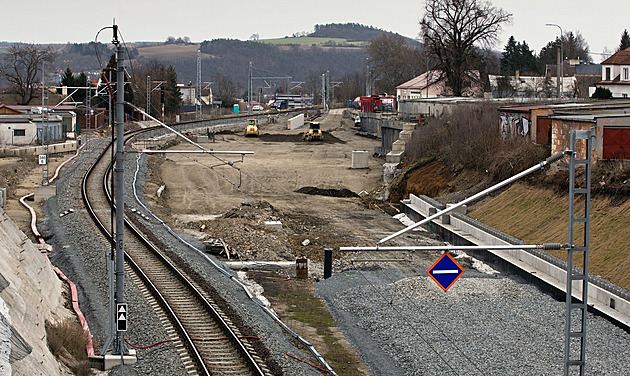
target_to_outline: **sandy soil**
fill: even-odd
[[[359,195],[366,198],[381,189],[383,159],[372,156],[374,148],[381,141],[356,135],[351,115],[343,110],[334,110],[320,121],[325,134],[323,142],[303,142],[300,136],[304,129],[286,130],[286,123],[262,125],[259,138],[246,138],[240,133],[216,135],[215,142],[203,145],[208,149],[230,151],[253,151],[254,155],[246,155],[242,164],[238,157],[195,154],[168,154],[164,161],[152,156],[153,173],[146,186],[148,200],[162,218],[168,218],[177,228],[191,232],[200,237],[222,238],[245,259],[290,260],[302,255],[317,260],[323,259],[323,248],[347,245],[372,245],[381,238],[404,227],[396,220],[379,210],[370,209]],[[352,191],[357,197],[333,197],[295,192],[306,187]],[[367,169],[352,169],[352,150],[368,150],[370,155]],[[280,221],[284,227],[279,231],[265,227],[264,221]],[[193,146],[183,143],[174,148],[180,150],[193,150]],[[160,185],[166,186],[164,192],[158,200],[156,192]],[[231,166],[222,161],[238,161]],[[241,205],[250,200],[252,205]]]

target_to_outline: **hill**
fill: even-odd
[[[365,61],[368,56],[365,47],[369,40],[390,32],[374,27],[352,23],[340,24],[315,25],[312,33],[295,33],[293,37],[244,41],[222,38],[204,41],[200,44],[187,43],[155,42],[131,43],[126,44],[133,58],[132,67],[155,60],[167,66],[172,65],[176,70],[179,83],[196,82],[197,72],[197,50],[201,49],[202,65],[202,80],[206,82],[215,81],[218,75],[223,75],[239,85],[243,94],[246,90],[249,65],[250,60],[254,67],[254,77],[290,76],[292,81],[300,82],[305,92],[317,94],[315,87],[321,82],[321,74],[329,69],[334,80],[338,80],[347,75],[357,74],[364,76]],[[106,64],[108,56],[111,52],[111,45],[91,42],[83,44],[69,43],[65,45],[52,45],[57,54],[54,71],[56,75],[60,74],[68,67],[75,73],[83,72],[95,74],[100,68],[98,57],[102,64]],[[282,87],[287,85],[286,80],[281,80],[274,82],[267,82],[269,86]],[[408,43],[417,43],[413,39],[407,38]],[[257,80],[254,84],[259,85],[263,81]]]

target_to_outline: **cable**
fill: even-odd
[[[389,280],[391,284],[395,289],[398,294],[408,301],[413,306],[417,306],[417,311],[423,315],[427,321],[433,325],[443,336],[443,338],[449,338],[446,334],[429,316],[425,314],[420,305],[413,300],[406,294],[401,294],[397,286],[387,273],[384,273],[385,277]],[[455,342],[450,341],[455,348],[459,353],[463,355],[466,359],[480,374],[485,375],[485,373],[480,370],[476,363],[467,356],[465,352],[458,347]]]
[[[307,361],[301,359],[286,352],[283,353],[286,355],[292,358],[309,365],[310,366],[319,370],[330,374],[331,373],[330,371],[317,366]]]
[[[137,177],[140,167],[139,163],[141,154],[139,154],[136,161],[136,169],[133,181],[133,191],[136,202],[155,218],[168,232],[184,244],[204,258],[217,270],[226,276],[243,289],[248,298],[258,305],[279,325],[286,331],[296,339],[309,348],[310,351],[331,374],[337,376],[337,375],[332,369],[321,355],[317,351],[312,344],[289,328],[271,308],[267,306],[251,293],[248,287],[236,277],[231,274],[206,254],[182,238],[161,219],[148,208],[138,197],[136,187]]]
[[[409,328],[411,328],[434,353],[446,364],[448,368],[456,374],[460,375],[450,364],[432,345],[409,321],[407,317],[403,315],[403,319]],[[360,268],[356,269],[363,278],[374,290],[380,296],[383,301],[390,301],[390,307],[393,312],[400,318],[399,312],[394,310],[392,303],[392,299],[387,299],[384,295],[363,273]],[[352,262],[354,266],[354,261],[352,261]]]

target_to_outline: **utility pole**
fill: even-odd
[[[146,110],[147,114],[150,114],[150,106],[151,86],[151,77],[149,76],[147,76],[147,85],[146,104]],[[146,116],[147,123],[147,127],[149,127],[150,123],[150,119],[147,117]]]
[[[253,88],[253,77],[252,79],[253,66],[251,60],[249,63],[248,85],[248,115],[252,115],[252,98],[253,92],[252,94]]]
[[[119,42],[117,36],[118,27],[114,24],[113,29],[113,43],[116,47],[117,53],[116,65],[117,75],[116,121],[116,152],[115,175],[116,232],[115,234],[116,248],[116,266],[115,270],[116,280],[115,302],[117,307],[121,307],[125,307],[124,286],[124,150],[124,105],[125,101],[124,94],[124,85],[125,81],[124,66],[124,48]],[[128,354],[128,349],[124,341],[124,335],[126,330],[126,326],[124,331],[117,330],[116,336],[116,340],[113,345],[113,354],[119,354],[123,360],[123,355]],[[118,322],[118,308],[115,315]]]
[[[198,50],[197,51],[197,73],[196,96],[196,119],[198,120],[202,118],[202,113],[201,90],[201,53],[200,49]]]
[[[45,186],[49,184],[49,177],[48,173],[49,159],[48,138],[47,136],[49,123],[48,122],[48,104],[49,98],[47,93],[45,89],[45,64],[46,63],[42,62],[42,108],[41,112],[42,120],[41,124],[42,130],[42,143],[44,154],[39,156],[39,162],[42,166],[42,186]]]

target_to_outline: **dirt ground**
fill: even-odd
[[[303,129],[287,130],[286,123],[262,124],[259,138],[246,138],[240,133],[217,134],[214,143],[203,144],[207,149],[227,151],[253,151],[254,155],[246,155],[241,163],[240,157],[222,155],[182,154],[167,154],[165,159],[151,157],[152,174],[146,186],[147,199],[160,217],[167,218],[177,227],[201,238],[222,238],[242,260],[292,260],[302,255],[312,260],[323,260],[323,248],[356,245],[372,245],[386,235],[403,228],[399,222],[382,211],[369,208],[366,203],[382,188],[382,165],[385,159],[372,156],[373,151],[380,141],[357,135],[351,115],[345,110],[333,110],[320,121],[324,134],[324,141],[308,142],[300,140]],[[352,169],[352,150],[367,150],[370,156],[367,169]],[[278,230],[264,224],[269,221],[280,221],[282,229]],[[174,150],[194,150],[193,146],[181,142]],[[156,193],[162,184],[166,187],[158,200]]]

